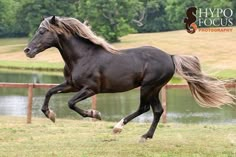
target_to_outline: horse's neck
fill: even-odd
[[[93,45],[89,43],[89,42],[84,39],[77,37],[69,36],[71,37],[60,37],[59,40],[58,48],[65,63],[71,70],[79,60],[86,56],[91,55],[91,53],[89,50]]]

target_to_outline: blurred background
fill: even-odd
[[[72,17],[80,19],[82,22],[86,20],[95,32],[111,42],[115,42],[119,41],[119,37],[132,33],[160,32],[183,29],[183,19],[186,15],[185,13],[188,7],[195,6],[198,8],[229,8],[235,11],[236,9],[236,1],[232,0],[209,0],[205,1],[197,0],[188,0],[184,1],[178,0],[169,0],[165,1],[157,0],[132,0],[128,1],[122,0],[95,0],[97,1],[89,0],[0,0],[0,37],[27,37],[32,35],[37,28],[43,17],[55,15],[60,16]],[[235,12],[233,16],[235,25],[236,16]]]

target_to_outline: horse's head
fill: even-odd
[[[62,48],[61,41],[59,44],[59,38],[62,39],[61,37],[65,37],[67,38],[73,36],[78,36],[87,40],[96,45],[99,45],[105,49],[109,52],[114,53],[118,52],[119,51],[114,48],[102,38],[98,37],[91,31],[89,27],[82,23],[78,20],[74,18],[62,17],[63,18],[52,16],[51,17],[45,18],[41,23],[32,40],[24,50],[24,51],[28,57],[33,58],[37,54],[43,51],[48,48],[53,47],[58,47]]]
[[[27,57],[33,58],[37,54],[51,47],[56,46],[57,42],[58,43],[57,39],[58,41],[57,33],[51,29],[48,28],[53,26],[51,25],[54,25],[56,27],[58,20],[55,16],[53,16],[51,17],[45,18],[41,23],[32,40],[28,44],[28,45],[24,50],[25,54],[26,52]]]

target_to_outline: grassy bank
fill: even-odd
[[[52,63],[44,61],[33,62],[29,64],[28,62],[20,61],[8,61],[3,60],[0,64],[0,68],[5,69],[9,69],[30,70],[48,71],[63,71],[64,65],[64,64],[65,63],[61,62]]]
[[[147,130],[150,124],[140,123],[131,123],[127,125],[122,133],[118,135],[112,135],[112,128],[115,123],[109,122],[94,122],[87,120],[66,120],[58,119],[55,125],[45,118],[43,119],[33,118],[33,123],[29,125],[25,124],[25,118],[6,117],[0,116],[0,157],[13,157],[17,156],[24,157],[76,157],[120,157],[124,156],[131,157],[212,157],[236,157],[236,125],[195,125],[173,124],[161,124],[158,128],[156,133],[154,139],[150,140],[145,143],[138,143],[139,137],[141,135]]]
[[[136,34],[132,34],[122,37],[120,43],[113,43],[114,46],[119,49],[123,49],[144,46],[149,45],[154,46],[167,52],[171,54],[182,55],[194,55],[198,57],[204,70],[212,75],[224,78],[236,78],[236,61],[235,63],[236,57],[235,53],[236,47],[236,27],[234,27],[233,32],[227,33],[202,33],[198,32],[192,35],[188,34],[185,30],[166,32],[156,33]],[[10,39],[0,39],[0,68],[19,69],[53,70],[58,71],[62,70],[64,64],[62,58],[58,52],[55,48],[50,49],[37,55],[34,59],[27,58],[23,52],[23,49],[26,45],[29,39],[25,38],[16,39],[18,38],[14,38]]]

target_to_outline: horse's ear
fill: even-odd
[[[56,16],[52,16],[51,20],[50,18],[50,23],[54,25],[58,25],[58,18],[57,20]]]
[[[44,21],[45,20],[45,16],[41,16],[41,21]]]

